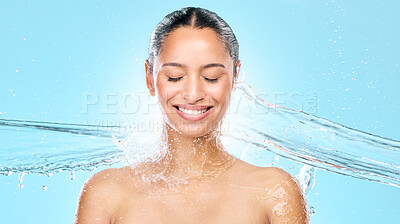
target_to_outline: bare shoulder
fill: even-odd
[[[279,168],[273,167],[259,167],[242,161],[238,161],[238,165],[236,171],[236,178],[254,189],[256,189],[259,201],[265,210],[265,213],[270,223],[289,223],[300,224],[309,223],[309,219],[305,197],[301,188],[296,178],[292,177],[289,173]]]
[[[285,171],[281,169],[272,167],[259,168],[258,175],[263,176],[261,183],[265,186],[265,191],[263,192],[265,200],[266,211],[270,219],[270,223],[297,223],[301,224],[305,223],[309,223],[309,219],[306,200],[302,190],[296,178],[295,178]]]
[[[283,170],[279,168],[273,167],[259,167],[243,161],[238,160],[238,166],[237,170],[240,170],[240,172],[234,172],[237,174],[241,175],[245,180],[253,183],[258,186],[273,186],[277,184],[281,184],[285,183],[291,185],[297,185],[297,181],[290,174]]]
[[[279,184],[289,185],[293,187],[297,186],[298,184],[297,180],[288,173],[282,169],[275,167],[260,167],[259,171],[259,175],[261,175],[265,178],[266,184],[270,185],[274,185]]]
[[[86,181],[81,190],[78,202],[75,218],[75,224],[96,223],[110,223],[113,213],[123,198],[127,193],[127,183],[129,180],[129,171],[126,166],[122,168],[112,168],[101,171],[95,174]]]

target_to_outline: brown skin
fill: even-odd
[[[166,156],[156,161],[140,164],[133,168],[128,166],[121,168],[104,170],[92,176],[83,186],[77,208],[75,224],[144,223],[296,223],[308,223],[309,219],[304,196],[296,180],[282,169],[257,167],[235,158],[226,152],[215,133],[215,125],[220,123],[230,102],[230,95],[237,76],[233,74],[233,62],[216,33],[210,29],[195,29],[188,27],[182,27],[173,31],[165,38],[161,53],[154,65],[153,74],[150,74],[149,63],[145,63],[147,85],[151,95],[158,97],[164,115],[165,127],[165,140],[168,144]],[[213,106],[210,112],[203,120],[188,122],[178,115],[174,106],[175,104]],[[142,175],[149,176],[162,173],[165,178],[183,178],[187,182],[171,186],[169,181],[158,180],[149,184],[140,179]],[[236,71],[240,70],[240,60],[236,65]],[[181,78],[174,82],[169,78]],[[217,66],[205,66],[211,64],[220,64]]]

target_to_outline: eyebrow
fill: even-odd
[[[212,63],[202,66],[202,68],[220,67],[225,68],[225,66],[223,64],[219,63]],[[170,63],[165,63],[161,66],[163,67],[167,66],[178,67],[186,67],[185,65],[178,63],[172,62],[168,62]]]
[[[171,63],[165,63],[161,66],[163,67],[167,66],[180,67],[187,67],[182,64],[173,62],[169,62]]]
[[[222,64],[218,63],[210,63],[212,64],[208,64],[201,67],[205,68],[216,67],[220,67],[224,68],[226,67]]]

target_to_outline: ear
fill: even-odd
[[[148,60],[146,60],[145,63],[146,82],[147,88],[149,89],[149,93],[153,96],[155,96],[154,80],[153,76],[150,71],[150,64]]]
[[[238,77],[240,70],[241,66],[241,62],[242,61],[238,60],[235,67],[235,71],[234,69],[235,72],[233,76],[233,87],[235,87],[235,85],[238,79]]]

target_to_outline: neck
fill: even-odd
[[[155,169],[156,174],[162,174],[166,179],[190,181],[193,180],[203,180],[215,177],[222,173],[232,166],[236,158],[227,152],[220,141],[219,129],[200,137],[192,137],[184,136],[179,133],[166,124],[164,130],[164,144],[163,151],[157,159]]]

